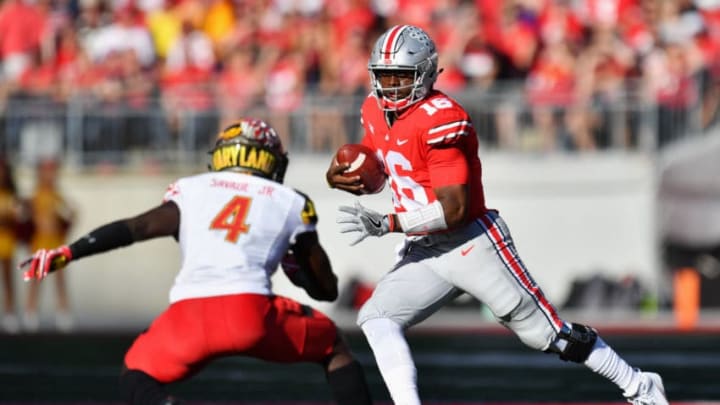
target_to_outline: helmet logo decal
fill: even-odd
[[[398,25],[392,28],[391,28],[385,38],[385,41],[382,47],[382,53],[384,57],[384,62],[391,65],[392,61],[391,55],[397,47],[398,40],[401,36],[402,31],[409,27],[406,25]]]
[[[218,170],[222,170],[223,168],[238,167],[253,169],[269,175],[274,171],[276,158],[272,153],[267,150],[249,145],[237,144],[232,144],[217,148],[212,154],[212,166]]]
[[[243,132],[242,127],[241,125],[233,125],[223,130],[223,131],[218,137],[218,139],[222,140],[226,140],[234,137],[239,135]]]

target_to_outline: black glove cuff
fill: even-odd
[[[132,244],[134,242],[131,230],[123,219],[104,225],[92,231],[85,236],[72,243],[69,247],[72,253],[73,259],[78,259],[82,257],[104,252],[110,250]]]

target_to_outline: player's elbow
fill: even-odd
[[[334,291],[318,293],[315,294],[311,293],[309,294],[311,298],[312,298],[319,301],[334,302],[338,297],[338,291],[336,290]]]
[[[338,280],[336,276],[331,273],[331,276],[326,279],[322,286],[323,293],[321,298],[317,298],[325,301],[334,301],[338,298],[339,294],[338,285]]]
[[[448,229],[452,229],[456,227],[464,224],[467,217],[467,211],[466,204],[460,201],[454,201],[450,203],[443,201],[442,203],[444,218]]]
[[[460,225],[464,224],[466,216],[466,210],[464,206],[459,206],[452,210],[445,210],[445,218],[448,228],[453,228]]]
[[[335,301],[338,297],[339,293],[337,286],[337,282],[334,283],[320,286],[317,286],[317,288],[307,289],[308,295],[312,298],[319,301],[326,301],[331,302]]]
[[[445,223],[449,229],[459,226],[465,223],[467,216],[468,202],[466,186],[464,185],[452,185],[435,189],[438,200],[441,204],[443,212]]]

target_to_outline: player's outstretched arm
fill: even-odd
[[[129,245],[135,242],[161,236],[177,236],[179,225],[179,210],[174,202],[167,202],[135,217],[112,222],[99,227],[69,245],[60,246],[54,249],[41,249],[37,251],[29,258],[21,262],[18,266],[19,270],[24,270],[24,281],[43,279],[50,273],[64,268],[69,262],[87,256]]]
[[[317,232],[306,232],[296,236],[296,242],[281,263],[283,270],[293,284],[305,289],[309,296],[317,300],[326,301],[334,301],[338,296],[337,276],[333,273],[330,261],[324,249],[319,242]]]

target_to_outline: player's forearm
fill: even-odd
[[[107,251],[132,244],[134,240],[131,230],[126,220],[119,220],[99,227],[69,245],[73,260]]]
[[[179,224],[179,211],[175,202],[167,202],[134,217],[116,221],[102,226],[92,231],[88,234],[74,242],[69,246],[74,259],[126,246],[136,242],[163,236],[177,235]]]
[[[312,298],[325,301],[334,301],[338,296],[337,278],[333,271],[327,254],[322,250],[316,247],[311,255],[307,258],[307,262],[302,264],[309,267],[307,273],[312,275],[315,280],[306,286],[306,290]]]

